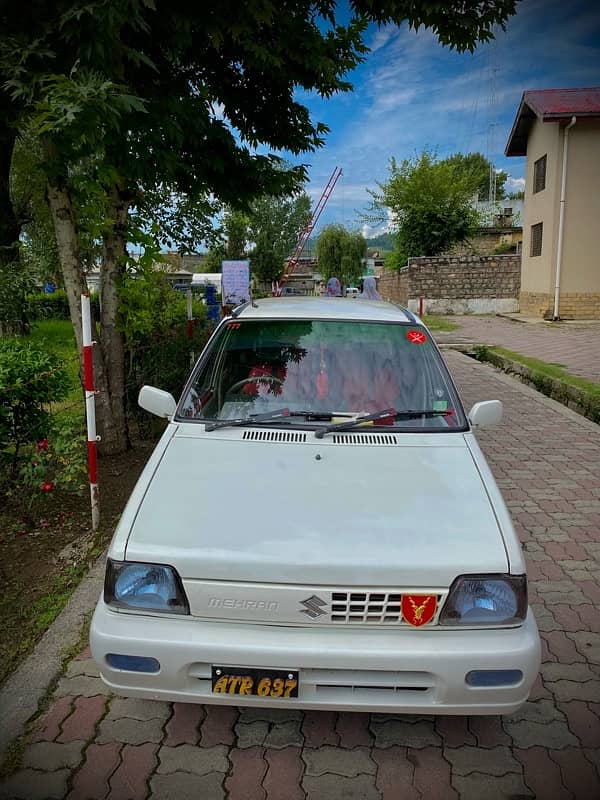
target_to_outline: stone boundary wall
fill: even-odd
[[[419,311],[419,298],[423,298],[424,313],[445,314],[480,313],[511,313],[519,310],[519,298],[521,267],[521,255],[510,254],[489,256],[424,257],[410,258],[407,266],[396,273],[388,272],[383,274],[379,281],[379,291],[384,298],[401,304],[413,311]]]
[[[408,268],[406,267],[396,272],[389,271],[383,273],[378,281],[378,291],[385,299],[407,306],[409,297],[409,277]]]

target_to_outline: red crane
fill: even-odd
[[[300,259],[301,254],[308,241],[323,210],[338,180],[342,174],[342,169],[336,166],[330,177],[328,182],[313,212],[310,220],[300,235],[292,255],[288,261],[282,275],[280,282],[273,284],[273,295],[281,295],[281,285],[285,283],[294,271]]]

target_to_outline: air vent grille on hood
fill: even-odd
[[[286,431],[260,430],[252,430],[248,431],[244,431],[243,438],[245,440],[268,442],[302,443],[306,442],[306,433]]]
[[[362,434],[341,433],[339,434],[334,434],[332,438],[335,444],[343,444],[396,445],[398,444],[398,439],[396,435],[390,434],[374,434],[376,433]]]

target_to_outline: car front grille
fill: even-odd
[[[345,592],[333,591],[331,597],[331,608],[330,621],[334,623],[342,623],[357,624],[362,623],[399,625],[406,624],[401,611],[402,593],[380,591],[358,592]],[[436,621],[440,609],[442,596],[436,594],[437,602],[436,613],[432,621]]]
[[[241,583],[204,580],[196,581],[184,580],[184,586],[190,605],[192,615],[203,618],[263,624],[310,626],[387,626],[404,627],[423,624],[429,627],[436,625],[449,590],[438,587],[340,586]],[[402,600],[404,596],[406,616],[402,612]]]

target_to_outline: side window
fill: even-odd
[[[541,222],[531,226],[530,257],[541,256],[542,250],[543,227],[543,223]]]
[[[545,189],[546,179],[546,174],[547,156],[546,154],[534,162],[533,192],[533,193],[537,193]]]

